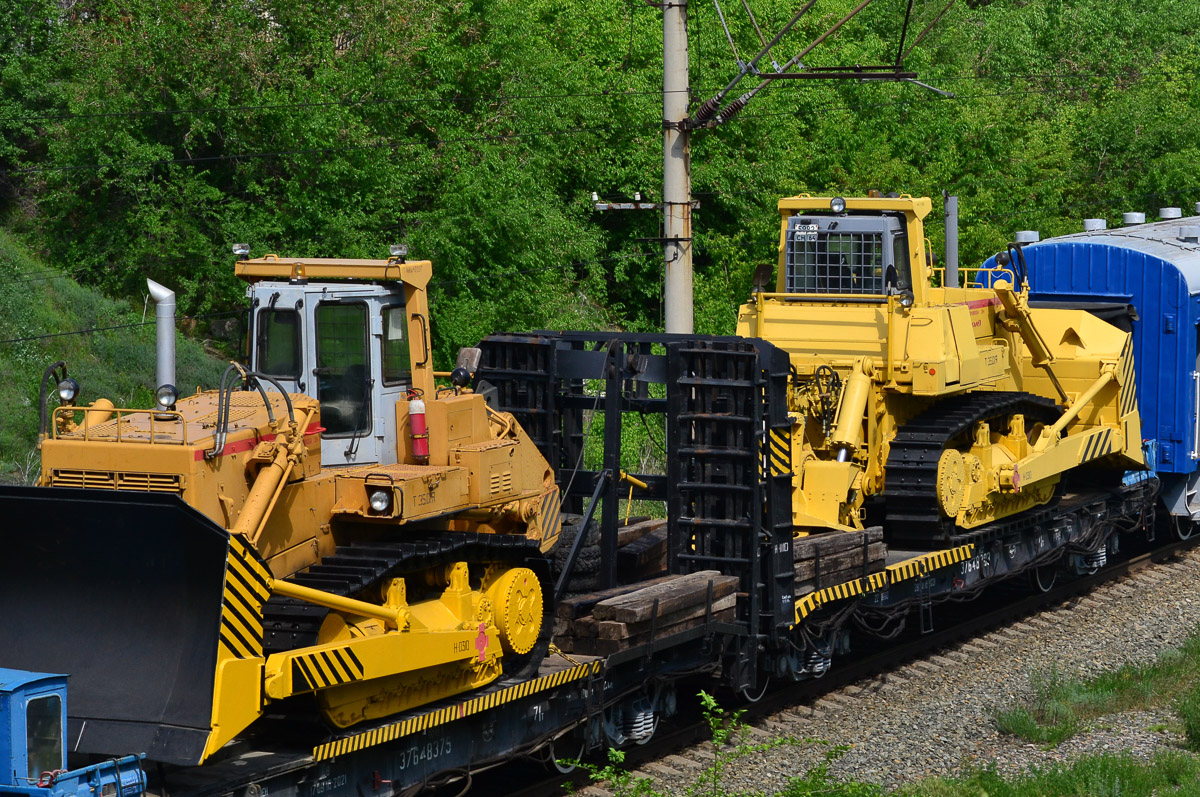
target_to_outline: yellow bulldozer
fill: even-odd
[[[249,258],[241,246],[235,271],[250,284],[250,366],[229,365],[220,388],[181,398],[173,383],[173,293],[152,282],[160,318],[157,405],[150,409],[119,409],[105,399],[77,406],[78,386],[57,363],[42,388],[57,378],[61,406],[44,414],[39,486],[3,488],[5,563],[0,569],[0,629],[11,644],[4,666],[72,675],[71,750],[102,755],[144,750],[152,760],[191,765],[211,758],[275,707],[313,714],[311,703],[337,729],[394,714],[536,668],[548,644],[551,590],[546,556],[559,534],[559,494],[550,467],[511,415],[494,412],[467,386],[477,354],[465,349],[448,385],[435,384],[426,292],[432,265],[396,254],[385,260]]]
[[[799,533],[862,528],[865,522],[882,522],[889,542],[922,547],[945,545],[975,530],[1054,501],[1065,473],[1098,461],[1136,467],[1143,463],[1129,334],[1082,310],[1031,307],[1021,248],[1011,245],[996,269],[971,271],[967,287],[947,286],[944,271],[933,266],[923,228],[931,200],[907,196],[815,197],[804,194],[780,200],[779,260],[773,291],[761,275],[750,301],[739,309],[738,335],[764,338],[789,352],[793,370],[789,400],[791,439],[770,441],[772,446],[791,447],[793,521]]]

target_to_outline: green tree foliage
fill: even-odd
[[[661,167],[661,11],[634,0],[481,0],[350,3],[337,0],[213,0],[207,3],[136,0],[17,0],[0,8],[0,210],[6,223],[63,272],[116,296],[140,296],[145,276],[176,288],[184,313],[224,310],[239,303],[242,290],[231,275],[228,243],[247,240],[256,254],[383,256],[388,243],[404,239],[415,256],[435,260],[434,310],[439,366],[459,347],[493,331],[561,327],[661,329],[662,271],[657,213],[593,211],[590,195],[657,198]],[[1056,234],[1079,229],[1079,219],[1200,200],[1200,120],[1196,75],[1200,5],[1188,0],[1150,0],[1135,6],[1098,0],[996,0],[956,4],[912,53],[906,67],[957,96],[946,100],[909,83],[778,81],[734,119],[693,138],[697,330],[729,334],[755,267],[775,260],[777,197],[798,192],[857,194],[873,188],[936,196],[944,188],[961,195],[963,262],[979,262],[1023,228]],[[813,67],[894,60],[906,0],[878,0],[802,60]],[[712,5],[698,0],[690,6],[692,85],[697,104],[730,81],[738,67]],[[850,0],[820,0],[784,40],[775,57],[781,62],[858,4]],[[744,60],[759,48],[757,33],[738,3],[724,3],[731,35]],[[800,5],[792,0],[749,0],[764,34],[771,36]],[[943,5],[942,0],[917,0],[909,43]],[[937,212],[928,224],[936,249],[942,236]],[[758,82],[750,75],[729,99]]]

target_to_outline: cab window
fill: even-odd
[[[269,376],[295,379],[299,378],[300,364],[300,324],[298,312],[290,309],[264,309],[258,313],[257,336],[257,367],[260,372]]]
[[[888,275],[888,287],[893,287],[902,290],[912,288],[911,265],[906,235],[895,235],[893,239],[893,252],[894,274],[890,268]]]
[[[383,338],[382,377],[384,385],[391,385],[411,383],[410,353],[404,334],[407,321],[407,315],[403,306],[383,307],[382,314]]]
[[[61,701],[59,695],[47,695],[30,699],[26,705],[26,737],[28,757],[28,777],[36,780],[42,772],[60,769],[63,764],[62,714]]]
[[[366,304],[357,303],[322,303],[317,307],[315,315],[317,351],[316,358],[317,396],[326,437],[353,436],[368,432],[371,427],[371,372],[368,354],[368,320]]]

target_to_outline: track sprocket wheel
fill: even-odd
[[[542,628],[543,612],[543,597],[540,583],[533,571],[527,568],[520,567],[508,570],[499,576],[487,592],[493,603],[494,618],[505,653],[527,654],[537,641]]]
[[[937,476],[938,486],[938,502],[943,512],[949,517],[955,517],[960,510],[966,490],[967,468],[962,454],[954,449],[946,449],[939,459]]]

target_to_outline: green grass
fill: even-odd
[[[1082,757],[1070,763],[1034,769],[1023,775],[1005,779],[993,767],[955,778],[936,778],[903,787],[894,793],[900,797],[1084,797],[1168,797],[1200,797],[1200,759],[1186,752],[1160,753],[1148,762],[1141,762],[1125,754]]]
[[[1200,684],[1194,684],[1187,691],[1176,699],[1174,707],[1182,722],[1184,734],[1189,747],[1194,750],[1200,750]]]
[[[69,373],[81,384],[80,404],[107,397],[119,406],[148,406],[152,405],[155,373],[155,338],[153,306],[146,313],[150,324],[94,333],[43,338],[49,334],[142,322],[143,307],[107,298],[74,282],[67,274],[42,262],[8,233],[0,229],[0,375],[0,481],[27,481],[36,476],[39,462],[36,449],[39,387],[45,368],[57,360],[66,361]],[[185,395],[197,386],[214,387],[224,364],[205,353],[200,343],[177,337],[177,382]]]
[[[1173,704],[1184,721],[1187,734],[1194,744],[1200,746],[1200,694],[1197,690],[1200,679],[1200,635],[1193,635],[1179,648],[1163,652],[1154,663],[1138,666],[1126,665],[1114,671],[1089,679],[1066,678],[1054,669],[1032,676],[1033,696],[1026,704],[1013,706],[997,713],[995,719],[998,730],[1037,743],[1055,746],[1075,734],[1087,721],[1104,715]]]

